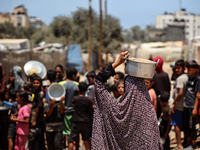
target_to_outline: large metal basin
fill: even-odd
[[[128,58],[126,58],[127,62],[126,61],[125,73],[131,76],[137,77],[150,79],[153,78],[155,70],[156,67],[158,62],[156,62],[148,60],[148,62],[142,62],[136,61],[142,58],[134,58],[137,60],[131,60]]]

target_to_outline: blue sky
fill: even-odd
[[[155,25],[156,15],[162,14],[166,11],[172,13],[180,9],[180,0],[107,0],[107,13],[119,19],[121,25],[123,29],[127,29],[137,25],[141,26],[143,28],[150,24]],[[50,24],[55,16],[61,15],[70,16],[72,12],[76,11],[78,7],[88,9],[88,4],[89,0],[0,0],[0,12],[6,12],[13,13],[13,8],[22,4],[27,8],[29,16],[34,16],[38,18],[42,18],[47,24]],[[200,0],[182,0],[181,3],[182,8],[184,8],[190,13],[200,14]],[[92,7],[99,15],[99,0],[92,0]],[[102,7],[104,12],[104,0],[102,0]]]

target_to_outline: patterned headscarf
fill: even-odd
[[[21,90],[23,87],[25,81],[24,80],[22,76],[22,70],[20,66],[14,66],[13,69],[15,79],[14,80],[15,90]]]
[[[93,129],[92,136],[92,150],[134,150],[138,149],[147,150],[158,150],[163,149],[160,140],[160,135],[157,120],[156,114],[146,87],[143,79],[127,76],[125,79],[125,93],[123,98],[118,102],[116,100],[107,90],[104,83],[96,79],[95,80],[95,85],[96,95],[94,115]]]

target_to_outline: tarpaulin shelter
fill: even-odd
[[[81,73],[83,73],[83,63],[81,55],[81,48],[79,44],[74,44],[76,45],[70,45],[68,48],[67,54],[67,58],[66,67],[74,67]]]
[[[165,42],[167,43],[159,42],[153,42],[151,43],[142,43],[138,49],[137,52],[137,57],[149,59],[150,56],[154,57],[159,56],[163,57],[164,61],[174,61],[183,57],[182,54],[183,56],[182,42]]]
[[[197,37],[192,37],[188,39],[188,60],[193,60],[197,61],[198,64],[200,64],[200,36],[195,36]]]
[[[30,44],[28,39],[0,39],[0,44],[5,45],[3,46],[7,47],[8,50],[20,50],[24,49],[22,50],[26,49],[30,49]]]

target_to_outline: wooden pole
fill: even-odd
[[[91,10],[92,12],[91,7],[91,0],[89,0],[89,8],[88,23],[88,63],[87,70],[88,72],[91,71],[92,66],[90,65],[92,65],[91,62],[91,52],[92,54],[91,49],[91,12],[92,14]]]
[[[105,18],[107,24],[107,0],[105,0]]]
[[[102,0],[100,0],[100,13],[99,28],[99,44],[98,59],[98,65],[100,66],[102,63]]]

